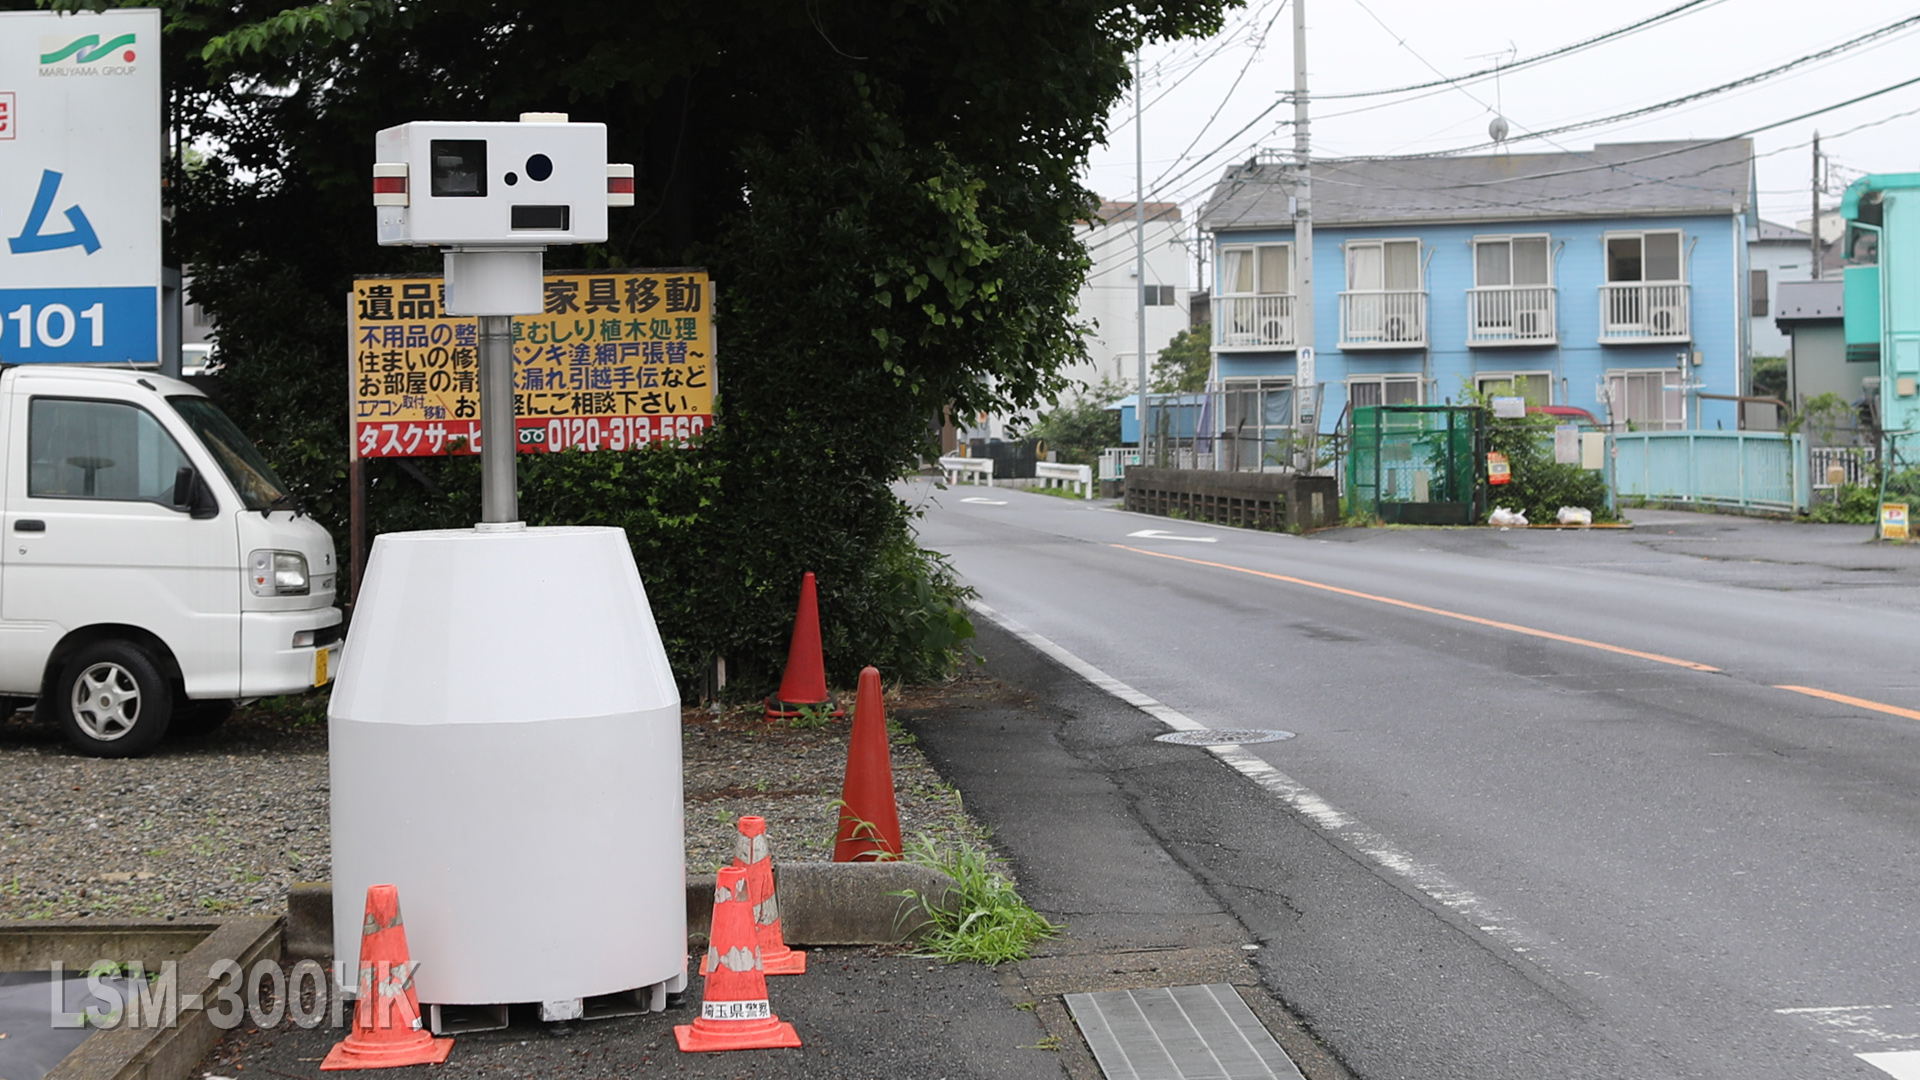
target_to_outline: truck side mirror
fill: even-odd
[[[196,470],[190,466],[183,466],[177,469],[171,504],[177,509],[186,510],[194,520],[204,520],[217,517],[219,512],[218,502],[210,488]]]

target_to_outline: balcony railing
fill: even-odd
[[[1341,292],[1341,349],[1423,347],[1427,343],[1426,313],[1426,293],[1421,290],[1369,290]]]
[[[1292,348],[1295,344],[1294,298],[1290,293],[1252,296],[1217,296],[1213,298],[1214,346],[1227,349],[1254,348]]]
[[[1691,340],[1689,286],[1685,283],[1611,283],[1600,286],[1601,325],[1600,338],[1601,343],[1682,342]]]
[[[1553,286],[1479,286],[1468,291],[1468,346],[1525,345],[1549,345],[1557,343],[1556,290]]]

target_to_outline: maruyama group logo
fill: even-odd
[[[39,71],[42,76],[106,76],[132,74],[136,69],[136,34],[130,32],[112,36],[103,42],[100,34],[89,34],[73,38],[43,35],[40,39]]]

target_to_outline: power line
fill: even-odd
[[[1655,25],[1696,9],[1715,5],[1725,0],[1688,0],[1682,4],[1639,21],[1599,35],[1517,61],[1458,76],[1448,77],[1434,69],[1442,78],[1428,82],[1397,87],[1353,92],[1313,95],[1316,101],[1340,100],[1391,95],[1463,83],[1532,66],[1558,57],[1568,55]]]
[[[1286,0],[1282,0],[1255,42],[1254,47],[1247,60],[1217,107],[1174,161],[1176,165],[1200,140],[1232,99],[1234,93],[1258,56],[1274,24],[1286,8]],[[1153,184],[1157,188],[1174,166],[1170,165]]]
[[[1547,139],[1551,136],[1634,119],[1687,104],[1722,93],[1759,83],[1810,63],[1826,59],[1884,37],[1920,25],[1920,15],[1915,15],[1811,54],[1805,55],[1772,68],[1676,98],[1609,116],[1574,122],[1536,131],[1523,129],[1521,138]],[[1403,160],[1460,154],[1499,147],[1502,142],[1489,141],[1442,151],[1404,155],[1380,155],[1359,160]]]
[[[1256,24],[1261,12],[1257,11],[1249,17],[1247,22],[1233,32],[1223,37],[1211,52],[1197,60],[1175,80],[1144,106],[1144,110],[1151,110],[1175,90],[1188,78],[1229,47],[1235,44],[1244,31]],[[1107,132],[1109,138],[1125,130],[1134,120],[1129,115]],[[1255,55],[1257,55],[1260,42],[1264,42],[1265,30],[1256,41]],[[1283,9],[1287,0],[1279,0],[1279,7]],[[1265,0],[1270,4],[1274,0]]]

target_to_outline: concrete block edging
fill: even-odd
[[[776,886],[785,941],[798,946],[909,944],[918,940],[931,925],[920,899],[948,911],[959,902],[953,879],[937,870],[902,862],[830,863],[794,862],[775,864]],[[326,963],[332,959],[333,902],[330,882],[297,883],[289,890],[285,948],[289,960],[312,958]],[[704,942],[711,916],[715,875],[689,877],[686,892],[689,937]]]

